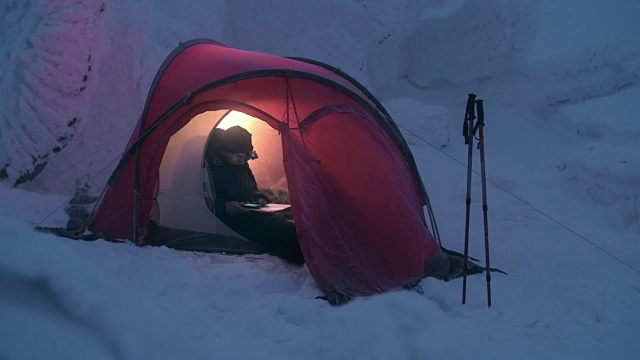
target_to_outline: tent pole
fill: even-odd
[[[140,192],[140,178],[139,174],[140,164],[140,148],[138,148],[135,154],[134,173],[133,194],[132,215],[133,233],[132,239],[135,245],[141,245],[139,242],[139,238],[137,230],[138,226],[137,225],[138,220],[137,218],[138,208],[137,203],[139,198]],[[142,135],[142,125],[140,133]]]
[[[463,273],[462,305],[466,303],[466,295],[468,264],[469,232],[470,215],[471,193],[472,160],[473,148],[473,125],[475,117],[474,112],[474,108],[476,95],[472,93],[468,95],[468,98],[466,108],[465,117],[463,125],[463,135],[465,139],[465,144],[468,144],[468,155],[467,178],[466,207],[464,242]]]
[[[138,245],[137,222],[137,211],[138,189],[138,184],[139,180],[138,171],[138,157],[137,155],[134,167],[134,176],[133,193],[132,216],[132,222],[133,226],[132,233],[132,239],[134,244]]]

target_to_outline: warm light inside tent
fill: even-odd
[[[202,161],[207,140],[212,130],[218,121],[228,111],[227,110],[207,111],[196,116],[180,130],[171,136],[160,166],[158,204],[163,215],[162,224],[182,228],[180,224],[170,221],[198,221],[199,217],[185,210],[184,206],[188,203],[192,204],[194,211],[198,211],[205,205],[202,190]],[[265,122],[259,119],[237,111],[231,111],[217,124],[218,128],[227,129],[232,126],[242,126],[252,134],[252,143],[259,156],[257,160],[247,161],[261,189],[282,190],[287,190],[287,183],[284,170],[281,137],[279,133]],[[191,224],[191,228],[198,228]],[[273,201],[282,201],[277,198]]]
[[[246,129],[251,133],[253,129],[252,123],[253,125],[252,117],[244,113],[237,111],[232,111],[222,119],[222,120],[217,126],[217,127],[225,130],[233,126],[240,126]]]

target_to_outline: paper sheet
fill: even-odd
[[[269,203],[264,206],[259,208],[251,209],[247,209],[251,211],[264,212],[275,212],[287,209],[292,205],[288,204],[279,204]]]

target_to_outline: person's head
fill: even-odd
[[[252,135],[245,129],[239,126],[232,126],[221,133],[218,146],[221,154],[226,162],[231,165],[243,165],[246,160],[250,158],[251,153],[253,149],[251,138]]]

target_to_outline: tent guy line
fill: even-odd
[[[61,208],[78,194],[73,195],[68,197],[53,210],[44,218],[36,225],[36,228],[40,227],[42,224]],[[87,183],[91,183],[112,164],[122,156],[125,152],[121,152],[121,153],[115,156],[92,177],[88,181]],[[80,163],[84,161],[93,156],[106,147],[106,146],[99,150],[89,155],[85,158],[80,160],[66,169],[70,169],[76,166]]]
[[[544,217],[591,245],[620,263],[626,266],[640,275],[640,270],[639,270],[627,262],[603,248],[563,223],[533,205],[515,194],[496,183],[487,177],[487,181],[513,198],[529,207]],[[467,166],[462,162],[449,154],[448,154],[422,137],[410,130],[400,124],[396,123],[398,127],[414,136],[442,154],[466,168]],[[472,170],[473,174],[480,176],[480,175],[476,170]]]
[[[61,170],[56,171],[54,170],[50,171],[55,175],[59,175],[78,166],[81,163],[92,158],[97,154],[113,145],[117,142],[121,140],[121,138],[127,135],[127,133],[120,132],[116,138],[93,152],[82,158],[76,162]],[[96,176],[103,172],[106,169],[102,168]],[[110,161],[107,166],[115,161],[117,157]],[[120,152],[117,156],[121,156],[125,152]],[[91,181],[96,177],[94,176],[90,181]]]
[[[529,207],[541,215],[594,247],[640,275],[640,270],[620,258],[597,244],[561,222],[515,194],[488,178],[487,181],[513,198]],[[442,150],[414,132],[396,122],[397,126],[442,154],[465,168],[468,167],[464,163]],[[115,141],[106,145],[85,157],[67,168],[67,170],[77,166],[114,143]],[[36,226],[40,226],[63,206],[71,200],[74,196],[70,196],[39,222]],[[114,158],[91,178],[89,180],[89,184],[102,173],[125,152],[123,151]],[[471,171],[476,175],[481,175],[475,170]]]
[[[594,247],[637,273],[640,274],[640,270],[608,251],[574,230],[515,194],[489,179],[487,181],[513,198],[529,207],[541,215]],[[414,132],[408,129],[400,124],[396,123],[398,127],[407,132],[450,159],[464,167],[468,166],[459,160],[442,150]],[[36,225],[37,228],[74,197],[70,196],[52,211]],[[125,152],[122,152],[116,156],[90,179],[89,183],[92,181],[103,172]],[[113,143],[111,143],[84,158],[67,168],[68,169],[72,168],[78,165],[82,162],[90,158]],[[479,176],[479,173],[475,170],[471,170],[474,174]]]

